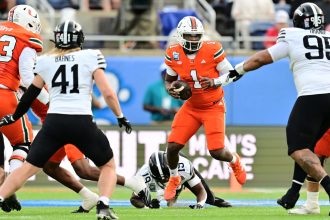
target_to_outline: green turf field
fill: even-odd
[[[245,205],[229,208],[220,208],[208,207],[202,210],[192,210],[187,207],[173,207],[169,208],[165,207],[157,210],[142,209],[138,209],[131,207],[115,207],[116,212],[120,218],[126,220],[171,220],[176,219],[180,220],[201,219],[233,220],[234,219],[261,220],[268,219],[272,220],[301,219],[316,219],[321,220],[330,218],[328,214],[330,206],[321,206],[321,215],[307,216],[298,216],[288,215],[284,209],[278,206],[249,206],[249,204]],[[72,214],[69,212],[77,207],[25,207],[19,212],[6,213],[0,212],[0,219],[10,219],[57,220],[95,219],[95,208],[89,214]],[[80,200],[78,195],[63,187],[50,188],[36,187],[24,187],[18,194],[19,200]],[[250,200],[275,200],[285,192],[285,189],[263,190],[257,190],[251,189],[236,193],[228,191],[224,189],[215,189],[216,195],[227,200],[239,200],[243,202]],[[112,199],[119,200],[128,200],[131,191],[121,188],[117,188],[115,193]],[[183,199],[193,199],[193,197],[189,192],[185,191],[180,198]],[[326,200],[325,194],[322,190],[320,197],[321,200]],[[301,199],[305,200],[305,190],[302,191]]]

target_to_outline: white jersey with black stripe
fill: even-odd
[[[278,37],[277,44],[270,48],[268,50],[274,61],[287,56],[290,60],[290,67],[293,73],[294,80],[298,94],[298,96],[321,94],[330,93],[330,33],[325,31],[315,30],[307,30],[299,28],[285,28],[280,31]]]
[[[194,168],[192,164],[187,158],[180,156],[179,155],[178,170],[179,176],[181,176],[181,185],[185,184],[186,182],[192,187],[201,182],[200,178],[196,175],[195,176]],[[145,183],[151,192],[158,192],[159,190],[163,190],[165,187],[165,183],[161,183],[155,180],[151,175],[148,164],[144,164],[138,171],[136,175],[139,175],[143,177],[145,181]]]
[[[91,99],[93,84],[93,72],[98,69],[106,69],[106,62],[102,53],[98,50],[89,50],[82,50],[69,53],[62,56],[48,55],[40,56],[37,60],[34,72],[42,77],[48,88],[50,99],[50,103],[48,113],[53,113],[75,115],[92,115],[91,106]]]

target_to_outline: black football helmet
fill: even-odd
[[[325,25],[324,24],[324,16],[323,12],[317,5],[313,3],[308,2],[300,5],[295,11],[293,15],[293,23],[294,27],[305,29],[324,29]]]
[[[54,31],[54,36],[55,44],[56,48],[63,49],[70,49],[79,47],[82,48],[82,45],[84,41],[84,34],[82,30],[82,28],[80,24],[74,21],[70,21],[68,20],[56,26],[56,27]]]
[[[168,180],[170,176],[170,172],[166,159],[166,155],[164,151],[160,151],[152,154],[149,159],[149,170],[151,175],[155,180],[159,182],[164,183],[168,182]]]

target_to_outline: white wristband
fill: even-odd
[[[222,85],[222,81],[220,77],[212,79],[214,80],[214,84],[217,86],[221,86]]]
[[[42,88],[41,92],[40,93],[37,98],[41,103],[45,104],[45,105],[49,103],[49,94],[45,88]]]
[[[245,72],[246,74],[246,72],[243,67],[244,63],[244,61],[240,63],[235,66],[235,70],[240,74],[238,75],[243,75]]]
[[[116,117],[118,118],[123,118],[124,116],[122,112],[119,116]]]

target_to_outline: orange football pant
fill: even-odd
[[[170,134],[168,138],[168,142],[173,142],[184,145],[199,129],[202,125],[204,128],[207,142],[207,146],[209,150],[215,150],[224,148],[225,130],[225,104],[222,98],[221,100],[207,107],[201,108],[197,108],[191,105],[188,100],[184,104],[176,114],[172,124],[172,129]]]
[[[32,143],[33,135],[32,126],[26,114],[18,120],[12,124],[5,126],[1,127],[0,130],[7,138],[12,146],[28,143]],[[15,111],[19,101],[17,96],[15,92],[7,89],[0,89],[0,101],[1,99],[0,115],[1,119],[4,115],[13,114]]]

